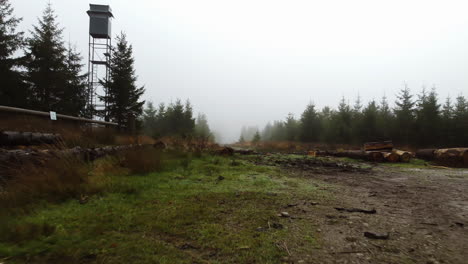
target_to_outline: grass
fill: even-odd
[[[326,195],[305,179],[284,177],[276,168],[254,165],[244,160],[211,156],[196,158],[183,154],[164,161],[164,169],[157,172],[135,175],[113,167],[113,161],[103,160],[95,164],[89,179],[92,183],[93,178],[106,179],[105,188],[100,192],[90,196],[86,203],[81,203],[76,199],[70,199],[60,203],[43,203],[37,201],[36,209],[30,213],[9,215],[1,221],[0,246],[0,262],[9,263],[222,263],[278,263],[288,253],[280,246],[285,240],[294,245],[294,241],[302,241],[290,250],[304,251],[316,247],[318,239],[311,230],[315,230],[310,220],[295,220],[301,227],[301,232],[291,227],[287,220],[276,216],[291,199],[321,199]],[[284,225],[283,229],[268,228],[270,223],[280,223]]]

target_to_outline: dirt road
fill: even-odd
[[[334,199],[318,204],[296,201],[298,205],[290,209],[290,214],[313,220],[317,227],[316,231],[320,246],[308,252],[292,252],[290,257],[284,262],[303,263],[468,263],[468,170],[455,169],[401,168],[377,165],[368,171],[349,172],[345,169],[316,169],[305,167],[299,162],[286,162],[279,165],[288,167],[288,173],[294,177],[303,177],[311,179],[311,184],[323,182],[327,183],[325,188],[333,194]],[[348,212],[355,209],[363,209],[363,212]]]

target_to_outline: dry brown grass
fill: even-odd
[[[120,162],[121,166],[128,169],[130,174],[144,174],[160,170],[162,166],[161,152],[151,147],[143,147],[145,148],[126,150],[119,154]]]
[[[39,200],[45,200],[53,202],[62,201],[71,198],[78,198],[83,194],[96,191],[88,183],[91,169],[90,165],[74,157],[62,157],[43,161],[29,162],[20,166],[12,167],[6,169],[11,179],[7,180],[5,188],[0,194],[0,204],[5,208],[11,208],[23,206]]]

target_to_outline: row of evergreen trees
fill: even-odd
[[[143,130],[145,134],[156,138],[168,136],[195,137],[208,141],[214,140],[214,137],[209,127],[206,115],[202,114],[199,114],[197,119],[193,118],[193,109],[188,99],[184,105],[180,100],[176,100],[176,102],[172,103],[167,106],[162,103],[156,108],[152,102],[148,102],[145,108],[141,119],[143,126]]]
[[[0,0],[0,76],[2,76],[0,94],[0,105],[4,105],[46,111],[54,111],[64,114],[91,117],[97,114],[101,115],[107,120],[125,124],[130,116],[137,116],[141,114],[144,102],[139,100],[145,89],[136,87],[136,78],[133,64],[132,47],[127,41],[123,32],[117,39],[117,43],[113,50],[110,66],[111,70],[110,80],[102,83],[107,92],[108,96],[101,96],[100,100],[104,101],[108,107],[100,112],[96,112],[85,104],[88,97],[87,80],[87,75],[83,73],[82,57],[71,44],[66,45],[62,36],[63,30],[56,21],[56,16],[50,4],[47,6],[37,24],[33,26],[29,37],[25,37],[24,32],[17,32],[17,27],[21,20],[13,15],[13,9],[8,0]]]
[[[285,121],[276,121],[267,124],[261,133],[261,139],[269,141],[290,141],[357,144],[361,144],[367,141],[392,140],[398,144],[422,147],[433,147],[468,146],[468,103],[465,97],[461,95],[456,98],[455,103],[448,97],[443,105],[440,103],[435,88],[428,92],[424,89],[416,96],[412,95],[408,87],[404,87],[398,94],[395,106],[391,109],[385,95],[379,103],[373,100],[363,106],[359,97],[352,107],[343,97],[336,110],[326,106],[321,110],[317,110],[314,104],[309,104],[301,115],[300,119],[296,119],[292,114],[288,115]],[[240,140],[252,140],[253,134],[250,130],[248,134],[241,134]]]

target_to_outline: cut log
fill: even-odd
[[[393,152],[384,152],[381,154],[383,154],[385,161],[394,163],[399,162],[400,158],[401,157],[397,154]]]
[[[409,152],[395,149],[391,152],[394,153],[397,155],[398,155],[399,159],[400,162],[404,162],[406,163],[410,162],[411,158],[412,158],[412,154]]]
[[[393,149],[393,145],[392,141],[384,141],[382,142],[370,142],[364,143],[364,151],[374,151],[379,150],[386,151],[390,151]]]
[[[463,163],[464,167],[468,167],[468,150],[465,150],[462,155],[463,157]]]
[[[467,165],[465,160],[466,154],[465,154],[468,150],[468,148],[451,148],[447,149],[438,149],[434,151],[434,162],[438,164],[439,165],[455,167],[459,167]]]
[[[416,156],[417,158],[429,161],[434,160],[435,156],[434,152],[435,152],[436,149],[421,149],[416,151]]]
[[[330,154],[334,154],[334,156],[341,157],[345,157],[370,161],[375,162],[381,162],[385,159],[384,158],[382,153],[377,151],[371,151],[351,150],[346,150],[348,151],[344,151],[333,153],[328,153]]]
[[[60,141],[61,137],[59,134],[41,133],[26,132],[6,131],[2,131],[0,134],[0,146],[18,146],[22,145],[25,146],[45,144],[54,144]]]
[[[384,157],[382,153],[383,152],[377,151],[367,151],[366,153],[368,161],[378,162],[382,162],[384,161]]]

